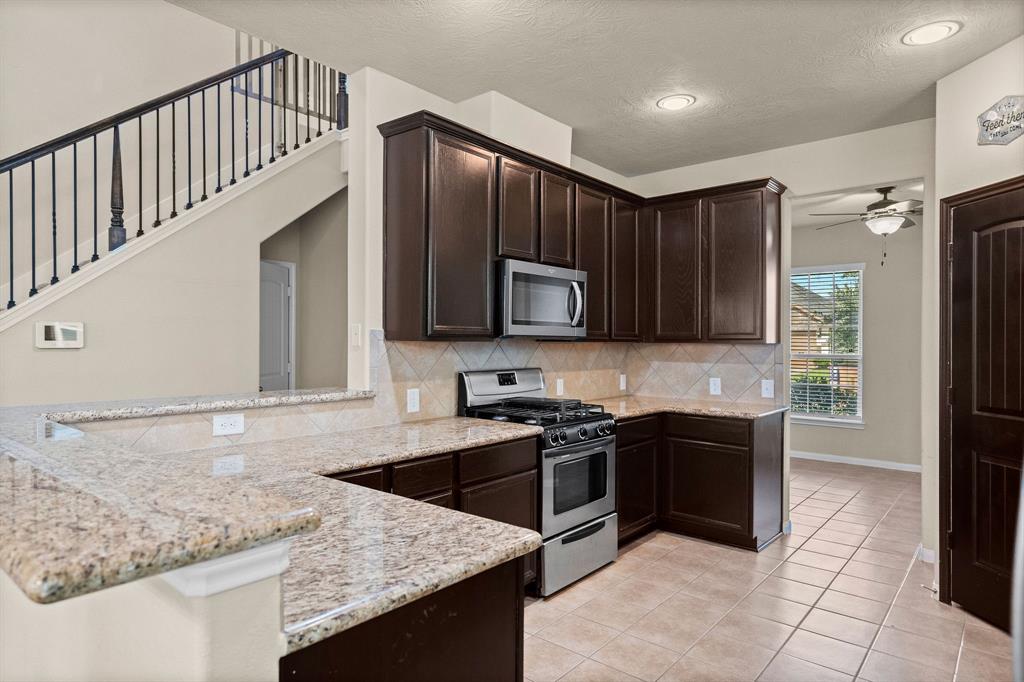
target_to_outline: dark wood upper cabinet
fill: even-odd
[[[650,249],[653,268],[651,274],[652,311],[650,318],[652,341],[696,341],[701,339],[701,241],[700,201],[698,197],[685,200],[656,205],[650,211],[651,226]]]
[[[540,171],[535,167],[504,157],[498,157],[498,256],[534,261],[539,259],[539,185]]]
[[[639,205],[614,198],[613,203],[612,237],[611,300],[611,338],[617,340],[639,340],[641,336],[641,214]]]
[[[758,341],[775,344],[778,340],[780,270],[779,257],[779,195],[764,188],[754,189],[714,195],[702,200],[702,216],[704,248],[703,279],[704,293],[705,339],[715,341]]]
[[[571,268],[575,266],[575,250],[576,228],[574,210],[575,183],[565,178],[542,170],[540,181],[540,261],[545,264]]]
[[[489,337],[494,335],[494,260],[496,156],[492,152],[453,136],[421,128],[385,138],[385,199],[384,220],[385,242],[385,336],[392,340],[411,340],[435,337]]]
[[[606,193],[577,184],[576,199],[576,268],[587,273],[585,322],[587,330],[587,338],[600,339],[609,337],[611,277],[611,197]]]

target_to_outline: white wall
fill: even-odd
[[[938,81],[936,91],[935,160],[935,195],[929,204],[937,215],[939,199],[964,191],[996,182],[1024,173],[1024,139],[1019,139],[1007,146],[977,146],[977,116],[1004,96],[1024,94],[1024,37],[1020,37]],[[938,233],[928,232],[923,243],[922,358],[924,370],[922,377],[923,519],[924,546],[933,550],[938,548],[938,516],[939,312],[939,290],[938,267],[940,253]]]
[[[234,65],[234,30],[161,0],[5,0],[0,3],[0,139],[0,158],[33,146],[230,67]]]
[[[863,429],[792,423],[791,442],[793,450],[919,466],[921,461],[920,379],[921,375],[920,351],[921,257],[922,229],[918,226],[900,231],[887,239],[887,262],[881,266],[883,240],[858,223],[819,231],[810,226],[794,229],[792,241],[792,267],[819,266],[861,262],[865,264],[863,298]]]

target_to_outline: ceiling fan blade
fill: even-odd
[[[905,229],[916,225],[916,222],[910,218],[904,215],[904,223],[900,227],[900,229]]]
[[[852,219],[815,228],[816,230],[820,230],[844,224],[855,222],[859,222],[861,220],[858,218]]]
[[[807,215],[814,216],[859,216],[863,214],[859,213],[811,213]]]
[[[915,209],[922,206],[923,202],[919,200],[905,200],[903,201],[899,201],[887,207],[887,211],[901,212]]]

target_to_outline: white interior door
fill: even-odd
[[[260,385],[263,390],[279,390],[293,388],[291,358],[292,338],[291,312],[292,301],[291,288],[292,269],[289,265],[274,261],[261,260],[260,293]]]

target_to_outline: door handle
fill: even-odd
[[[572,314],[571,325],[573,327],[577,326],[582,315],[583,309],[583,298],[582,291],[577,281],[571,281],[570,284],[576,302],[574,314]]]
[[[601,521],[570,535],[565,536],[561,541],[562,545],[570,544],[574,542],[582,540],[598,532],[604,528],[607,522],[603,520]]]

